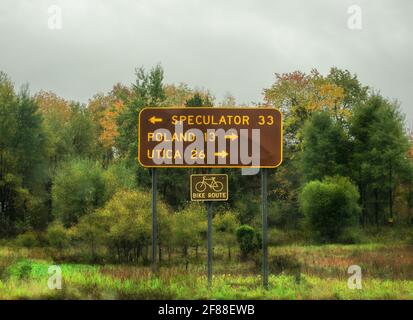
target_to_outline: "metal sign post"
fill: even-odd
[[[212,237],[212,217],[213,213],[212,206],[212,201],[228,201],[228,175],[224,174],[193,174],[190,178],[190,183],[191,201],[205,201],[207,210],[207,266],[208,288],[211,288],[212,284],[212,256],[213,252]]]
[[[207,202],[207,209],[208,219],[207,240],[208,261],[207,264],[208,284],[208,288],[211,288],[212,282],[212,204],[211,202]]]
[[[268,244],[267,237],[268,237],[267,233],[268,229],[268,216],[267,193],[267,169],[263,168],[265,169],[261,169],[261,189],[262,193],[261,198],[262,196],[262,251],[263,255],[262,260],[262,274],[263,288],[268,289]]]
[[[157,186],[156,181],[157,183],[156,176],[156,169],[152,167],[152,222],[152,271],[154,275],[158,275],[158,269],[156,251],[157,253],[157,223],[156,192]]]

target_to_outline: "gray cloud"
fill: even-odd
[[[108,91],[115,82],[129,83],[133,81],[133,71],[136,66],[150,67],[160,61],[165,69],[167,82],[185,82],[191,85],[210,89],[220,99],[228,90],[241,102],[262,101],[262,88],[270,86],[274,79],[274,73],[287,72],[299,69],[306,72],[315,67],[325,73],[332,66],[348,69],[358,75],[362,82],[379,90],[386,97],[399,100],[409,119],[413,121],[411,75],[413,71],[411,53],[413,46],[411,34],[413,23],[409,16],[413,11],[413,1],[368,0],[340,1],[318,0],[309,1],[239,0],[148,0],[126,1],[69,0],[65,1],[37,0],[30,1],[2,0],[0,4],[0,69],[8,73],[17,85],[29,82],[32,90],[49,89],[66,98],[85,102],[95,93]],[[348,7],[353,4],[360,5],[363,15],[363,30],[351,30],[347,29]],[[63,30],[48,30],[48,8],[52,4],[60,5],[63,13]]]

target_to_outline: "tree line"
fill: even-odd
[[[164,69],[158,65],[147,71],[142,68],[135,70],[136,80],[132,85],[115,84],[110,92],[97,94],[86,104],[66,100],[49,91],[42,91],[31,95],[26,85],[17,91],[6,73],[0,73],[0,235],[4,238],[20,237],[24,243],[37,241],[60,248],[73,244],[86,245],[94,256],[102,245],[115,261],[142,261],[147,259],[150,241],[150,203],[147,191],[150,187],[150,172],[137,164],[137,118],[141,108],[152,106],[173,106],[202,107],[236,106],[236,100],[229,94],[219,104],[208,90],[192,88],[185,84],[164,84]],[[385,98],[371,88],[362,85],[357,76],[346,70],[332,68],[326,76],[314,70],[307,74],[299,71],[276,75],[273,85],[263,90],[263,102],[255,105],[280,108],[283,113],[285,133],[283,166],[271,171],[269,177],[270,227],[280,230],[310,230],[314,238],[323,241],[339,241],[350,227],[378,226],[410,223],[413,204],[411,146],[399,104]],[[173,254],[175,248],[181,248],[182,256],[187,257],[189,248],[194,248],[196,256],[205,236],[205,214],[203,206],[188,203],[188,178],[194,170],[180,169],[164,169],[159,173],[160,213],[160,256]],[[221,244],[228,249],[228,258],[237,241],[244,253],[258,250],[260,221],[259,176],[242,176],[239,170],[216,169],[230,175],[230,201],[217,205],[214,220]]]

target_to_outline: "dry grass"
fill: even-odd
[[[413,247],[408,245],[395,245],[391,246],[379,245],[329,245],[327,246],[295,246],[271,247],[270,258],[290,256],[299,261],[301,265],[301,276],[298,278],[289,273],[289,265],[279,274],[270,276],[270,291],[264,291],[261,287],[261,278],[253,262],[242,263],[235,259],[229,261],[225,258],[215,258],[213,287],[210,291],[206,287],[206,270],[203,251],[198,262],[190,264],[188,270],[182,265],[161,266],[158,278],[153,278],[150,267],[127,265],[101,265],[61,264],[63,276],[63,290],[52,291],[47,288],[47,268],[52,262],[45,251],[40,249],[31,250],[2,247],[0,251],[0,266],[5,272],[0,284],[0,299],[184,299],[413,299]],[[361,265],[363,273],[363,290],[350,290],[347,286],[347,268],[354,264]],[[22,277],[23,271],[28,274]]]

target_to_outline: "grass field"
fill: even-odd
[[[158,278],[153,278],[149,267],[128,265],[96,265],[65,263],[59,264],[62,271],[62,290],[52,290],[48,289],[48,267],[55,263],[49,258],[46,250],[40,248],[28,249],[21,249],[4,246],[0,248],[0,299],[413,299],[413,246],[405,244],[386,245],[382,244],[365,244],[359,245],[292,246],[270,247],[270,253],[273,273],[270,277],[270,287],[268,291],[262,290],[259,268],[252,262],[241,262],[237,259],[227,260],[224,253],[215,252],[213,287],[209,291],[206,285],[207,281],[203,255],[196,261],[190,264],[187,271],[183,266],[171,264],[161,267]],[[363,274],[361,290],[350,290],[347,285],[348,276],[347,270],[350,265],[360,265]]]

